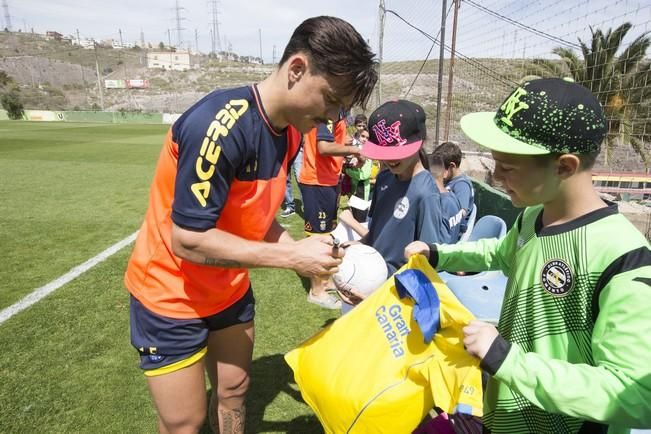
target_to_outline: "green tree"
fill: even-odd
[[[8,118],[15,120],[22,119],[24,112],[24,108],[20,96],[19,90],[15,88],[10,89],[10,90],[3,92],[0,98],[0,103],[7,112]]]
[[[8,117],[11,119],[22,119],[24,111],[23,105],[20,94],[20,91],[12,77],[2,70],[0,70],[0,104],[7,112]]]
[[[651,62],[646,56],[647,49],[651,44],[651,39],[646,32],[640,35],[626,47],[622,47],[622,41],[632,26],[629,22],[614,29],[608,29],[605,33],[599,29],[591,29],[592,37],[590,45],[579,39],[582,59],[570,48],[556,47],[552,52],[560,57],[560,61],[545,59],[534,59],[534,68],[527,72],[544,77],[562,77],[571,76],[578,83],[590,89],[598,98],[604,108],[609,124],[609,132],[606,138],[605,163],[609,164],[615,147],[628,143],[640,157],[648,169],[650,161],[649,156],[644,148],[644,142],[651,141],[650,101],[651,97]]]
[[[13,83],[13,81],[12,77],[8,75],[5,71],[1,70],[0,71],[0,87],[4,87],[9,85]]]

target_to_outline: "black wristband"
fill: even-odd
[[[509,352],[511,348],[511,343],[507,341],[500,335],[498,335],[491,345],[488,351],[480,363],[480,367],[490,374],[492,377],[498,371]]]
[[[431,266],[435,269],[436,269],[438,262],[438,252],[436,244],[433,243],[428,245],[429,247],[429,254],[428,261]]]

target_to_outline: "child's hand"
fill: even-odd
[[[492,324],[480,321],[474,320],[469,323],[469,325],[463,328],[464,336],[464,345],[468,353],[480,359],[485,357],[493,342],[499,334],[497,330]]]
[[[334,283],[340,298],[345,302],[352,305],[356,305],[360,303],[365,297],[357,292],[350,284],[345,283],[341,281],[338,275],[333,275],[333,281]]]
[[[409,244],[405,247],[404,254],[405,259],[409,260],[412,255],[421,254],[429,258],[430,250],[429,246],[425,243],[421,241],[414,241]]]

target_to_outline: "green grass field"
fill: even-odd
[[[2,121],[0,128],[0,244],[3,248],[3,259],[0,263],[0,311],[136,231],[144,214],[150,182],[166,129],[163,125],[114,125],[16,122]],[[121,281],[131,247],[127,247],[31,307],[0,324],[0,433],[98,433],[156,433],[156,416],[138,362],[137,352],[129,344],[128,295]],[[301,399],[283,355],[339,314],[318,308],[306,302],[304,289],[297,275],[288,271],[264,269],[251,272],[257,301],[256,342],[247,416],[247,433],[276,432],[312,433],[321,431],[318,421]],[[296,215],[282,221],[296,238],[302,234],[302,220]]]

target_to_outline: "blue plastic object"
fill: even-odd
[[[507,277],[499,271],[491,271],[465,276],[459,276],[447,273],[439,273],[439,275],[463,305],[479,320],[497,324],[500,314],[507,281]]]
[[[397,292],[400,298],[411,297],[415,302],[413,313],[413,317],[418,325],[423,335],[425,344],[431,342],[435,333],[440,329],[440,300],[436,291],[430,280],[422,271],[414,269],[409,269],[394,275],[394,280]]]
[[[462,234],[461,235],[459,241],[467,241],[471,234],[475,224],[476,220],[477,212],[477,208],[476,204],[473,204],[469,219],[467,223],[467,227],[466,231]]]
[[[500,239],[504,237],[507,230],[506,223],[499,217],[492,215],[487,215],[482,217],[476,222],[470,235],[467,241],[475,241],[486,238],[496,238]]]
[[[499,271],[486,271],[478,273],[460,276],[445,272],[440,272],[439,275],[463,305],[470,310],[477,319],[497,324],[501,310],[507,281],[506,275]],[[507,229],[504,220],[496,216],[488,215],[477,220],[467,241],[475,241],[486,238],[495,238],[500,239],[505,236]]]

